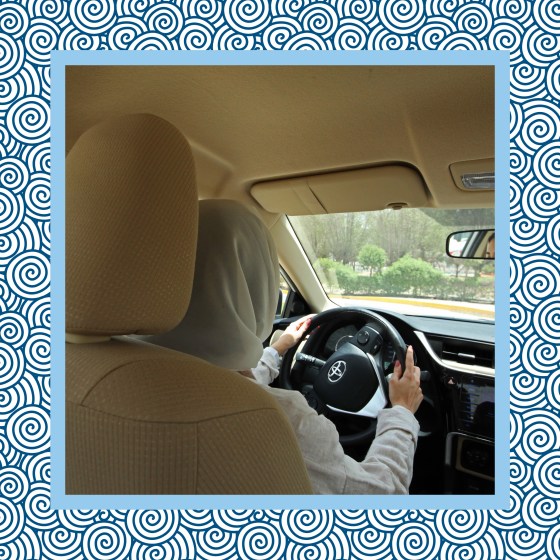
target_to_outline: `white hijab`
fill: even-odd
[[[149,338],[150,342],[171,348],[199,357],[219,366],[238,371],[250,369],[256,366],[262,354],[263,348],[262,343],[271,332],[279,291],[279,271],[277,253],[269,232],[259,218],[239,203],[228,200],[202,200],[200,205],[198,242],[193,289],[189,309],[181,323],[169,333]]]

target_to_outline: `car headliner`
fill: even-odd
[[[395,163],[402,163],[419,171],[426,187],[430,206],[464,207],[493,206],[493,192],[465,192],[456,186],[450,172],[451,163],[494,158],[494,70],[492,66],[68,66],[66,77],[66,150],[70,149],[82,132],[107,117],[134,112],[150,112],[168,120],[180,129],[190,141],[194,152],[201,198],[234,198],[254,206],[249,189],[259,182]]]

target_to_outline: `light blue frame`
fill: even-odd
[[[508,201],[509,165],[509,54],[503,51],[468,51],[280,52],[188,52],[52,51],[52,88],[51,118],[52,144],[52,256],[51,260],[52,320],[51,354],[52,358],[51,458],[51,507],[67,509],[200,509],[212,508],[245,509],[425,509],[506,509],[509,504],[509,387],[509,303],[508,274],[509,252],[509,205]],[[65,66],[70,65],[232,65],[490,65],[495,67],[496,226],[497,233],[496,291],[496,493],[490,496],[257,496],[161,496],[65,495],[64,490],[64,435],[65,427],[64,404],[65,400],[64,365],[64,210]]]

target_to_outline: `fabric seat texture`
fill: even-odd
[[[139,114],[116,117],[92,127],[78,139],[66,158],[66,490],[67,494],[311,494],[309,479],[291,425],[273,398],[251,381],[195,357],[137,340],[127,335],[163,333],[176,327],[188,309],[194,273],[198,224],[198,205],[193,158],[188,142],[172,124],[154,115]]]

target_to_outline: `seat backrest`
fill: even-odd
[[[135,340],[125,335],[163,333],[177,325],[187,312],[192,286],[198,222],[198,206],[193,159],[187,140],[169,122],[152,115],[139,114],[114,118],[93,127],[81,136],[67,156],[66,183],[66,488],[67,494],[295,494],[312,493],[308,477],[291,425],[272,397],[248,379],[190,356]]]

